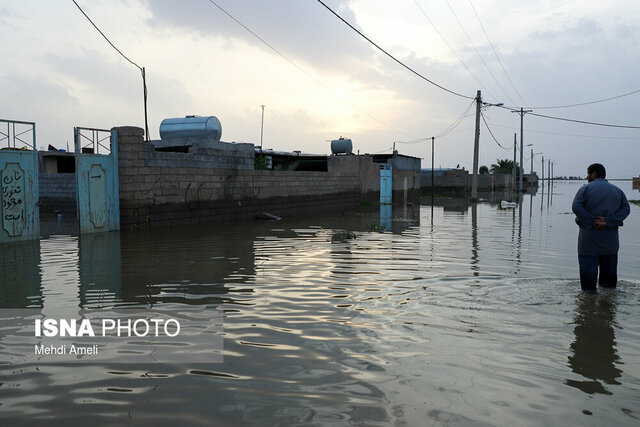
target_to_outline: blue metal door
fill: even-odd
[[[0,209],[0,243],[24,240],[38,239],[40,232],[39,210],[37,204],[39,199],[38,178],[38,155],[35,144],[36,138],[35,123],[4,120],[0,120],[0,196],[2,201]]]
[[[380,204],[392,204],[392,166],[387,164],[380,164]]]
[[[80,233],[87,233],[111,231],[120,229],[117,135],[117,131],[113,131],[74,127],[77,193],[77,210]]]

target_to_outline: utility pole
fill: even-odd
[[[541,166],[541,170],[542,174],[541,173],[542,184],[544,187],[544,156],[542,156]]]
[[[478,90],[476,100],[476,122],[475,127],[474,150],[473,166],[472,185],[472,192],[471,199],[473,202],[477,201],[478,195],[478,170],[479,146],[480,124],[481,104],[482,106],[481,92],[482,91]]]
[[[434,191],[434,139],[436,139],[432,135],[432,150],[431,161],[432,159],[431,166],[431,189],[432,205],[433,207]]]
[[[147,95],[146,78],[145,67],[142,67],[143,90],[144,102],[145,127],[145,135],[146,141],[150,140],[148,124],[147,109]]]
[[[548,159],[548,170],[549,178],[548,176],[549,186],[551,185],[551,178],[552,174],[551,163],[550,159]]]
[[[515,191],[516,185],[516,157],[517,137],[515,132],[514,134],[514,142],[513,157],[512,178],[512,191]]]
[[[533,170],[534,156],[533,149],[531,149],[531,163],[530,174],[533,175]]]
[[[520,167],[521,169],[519,179],[519,192],[523,192],[523,171],[524,173],[523,166],[523,118],[526,113],[534,111],[532,110],[524,110],[521,106],[520,110],[512,110],[512,114],[514,112],[520,114],[521,119],[520,134]]]
[[[263,147],[263,133],[264,115],[264,111],[265,105],[261,105],[262,111],[261,129],[260,146],[261,151]]]

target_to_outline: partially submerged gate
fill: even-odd
[[[40,225],[38,204],[38,154],[36,148],[36,123],[5,120],[0,119],[0,179],[1,199],[2,203],[0,209],[0,243],[24,240],[39,239]]]
[[[380,204],[392,204],[392,166],[387,164],[380,164]]]
[[[119,230],[120,226],[118,169],[118,149],[117,132],[108,130],[76,127],[74,132],[76,168],[77,211],[80,233],[89,233]]]

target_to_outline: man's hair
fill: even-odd
[[[602,164],[596,163],[595,163],[588,166],[587,171],[589,175],[594,172],[595,172],[597,177],[600,178],[606,178],[606,172],[605,168]]]

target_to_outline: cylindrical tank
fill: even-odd
[[[213,116],[186,116],[183,118],[170,118],[162,120],[160,127],[160,136],[162,140],[178,138],[205,138],[211,140],[220,141],[222,132],[221,124],[217,117]]]
[[[348,154],[352,154],[352,143],[351,139],[348,139],[341,137],[337,140],[331,140],[331,148],[332,154],[342,154],[340,153]]]

